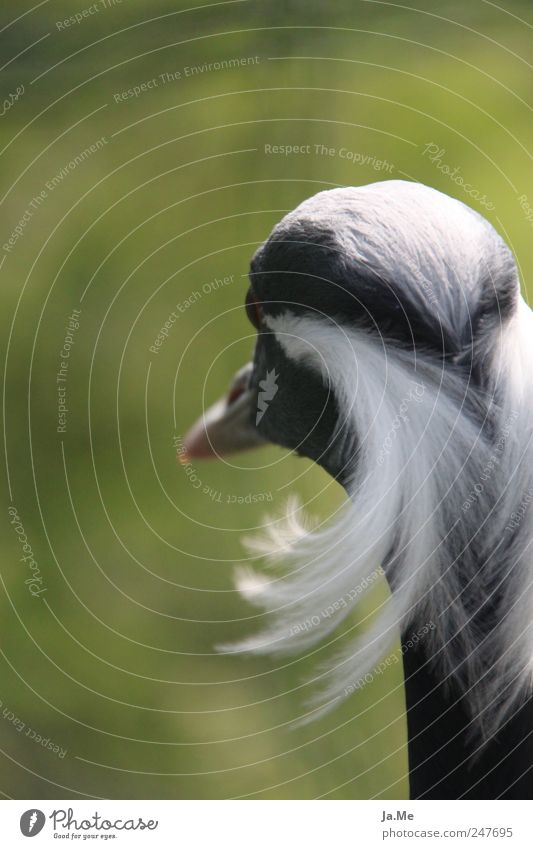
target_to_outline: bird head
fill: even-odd
[[[354,476],[358,446],[365,437],[354,427],[353,410],[365,394],[362,349],[353,341],[356,336],[382,350],[383,362],[427,356],[443,368],[454,367],[477,377],[496,330],[516,306],[517,284],[514,262],[508,248],[486,220],[462,203],[424,185],[400,181],[388,181],[360,187],[328,190],[309,198],[282,219],[252,258],[245,302],[246,316],[258,332],[252,361],[237,373],[226,395],[202,416],[183,440],[188,458],[210,458],[272,442],[313,460],[346,485]]]
[[[533,425],[530,384],[533,343],[531,312],[520,297],[516,266],[509,248],[487,220],[460,201],[418,183],[390,181],[320,192],[284,217],[253,255],[244,309],[257,334],[253,360],[238,373],[228,394],[196,423],[184,440],[189,458],[210,457],[273,442],[314,460],[344,485],[350,499],[330,527],[310,534],[294,507],[284,530],[274,521],[253,551],[286,561],[288,577],[271,579],[241,572],[237,585],[248,599],[271,613],[270,627],[233,648],[269,653],[305,650],[336,628],[370,586],[377,567],[383,567],[393,594],[357,645],[341,652],[330,666],[321,698],[330,704],[348,694],[396,636],[414,622],[427,624],[427,657],[437,657],[443,676],[460,681],[475,716],[491,705],[491,722],[496,724],[510,706],[531,661],[531,636],[524,637],[523,604],[533,607],[528,555],[518,559],[497,596],[498,568],[516,549],[518,536],[505,536],[504,527],[530,479],[533,457],[526,437]],[[475,614],[483,605],[494,608],[484,620]],[[519,639],[521,650],[508,653],[509,641]],[[524,522],[515,534],[527,534],[530,523]],[[485,674],[497,664],[498,674]],[[313,628],[297,627],[310,620]]]

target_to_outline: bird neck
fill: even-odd
[[[533,698],[527,698],[493,738],[481,745],[479,737],[473,731],[471,718],[453,689],[444,686],[427,657],[423,645],[419,643],[405,651],[403,658],[405,682],[410,788],[410,798],[415,799],[530,799],[533,785]],[[409,646],[407,637],[402,643]]]

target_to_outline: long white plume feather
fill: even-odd
[[[355,642],[340,652],[321,671],[323,683],[316,700],[330,705],[353,690],[353,685],[375,666],[401,632],[421,622],[432,623],[427,630],[427,654],[440,669],[443,680],[458,681],[482,735],[491,736],[509,714],[519,695],[531,687],[533,647],[533,507],[533,443],[533,313],[522,300],[514,317],[499,329],[488,351],[490,380],[483,390],[472,385],[459,371],[447,367],[432,354],[417,351],[416,355],[362,330],[357,330],[324,317],[300,316],[287,312],[267,321],[288,357],[318,371],[335,393],[341,414],[357,437],[354,475],[348,487],[350,499],[328,527],[312,530],[294,501],[289,503],[285,523],[270,522],[261,537],[247,541],[251,552],[284,565],[284,576],[241,570],[236,581],[246,599],[270,613],[268,629],[224,650],[280,654],[305,650],[336,629],[377,579],[382,565],[394,593]],[[497,599],[498,616],[484,634],[473,623],[473,615],[488,599]]]

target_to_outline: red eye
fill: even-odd
[[[251,288],[249,288],[246,296],[245,303],[246,314],[249,320],[256,329],[261,329],[263,318],[263,313],[262,306],[255,296]]]

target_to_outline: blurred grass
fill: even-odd
[[[317,666],[331,655],[319,648],[308,657],[279,661],[216,655],[212,646],[257,630],[262,618],[232,591],[231,564],[244,556],[239,538],[297,491],[312,513],[325,518],[343,501],[343,493],[320,470],[273,447],[230,463],[196,466],[198,490],[175,461],[174,439],[215,398],[252,350],[253,338],[241,308],[249,257],[283,213],[319,189],[391,178],[418,179],[468,202],[462,190],[422,154],[429,142],[445,149],[443,160],[494,202],[493,212],[471,202],[505,235],[517,256],[524,282],[531,278],[531,230],[517,199],[529,190],[531,136],[529,42],[528,3],[424,3],[418,11],[392,3],[233,3],[186,11],[188,3],[124,2],[60,33],[54,23],[78,9],[68,2],[46,3],[2,32],[2,98],[22,83],[27,90],[0,121],[3,245],[37,192],[77,154],[103,136],[108,143],[73,170],[37,209],[0,271],[3,299],[1,344],[5,361],[6,452],[12,496],[46,580],[47,595],[33,600],[24,584],[18,544],[7,519],[2,540],[1,702],[28,725],[69,750],[61,760],[24,736],[5,718],[0,723],[5,775],[0,790],[18,799],[81,795],[130,798],[215,798],[250,795],[260,798],[400,798],[407,793],[401,672],[396,664],[333,713],[302,729],[287,727],[303,710]],[[162,74],[231,57],[261,57],[257,64],[183,78],[117,104],[113,95]],[[83,310],[69,366],[67,433],[57,434],[56,378],[67,319],[74,307]],[[390,174],[326,155],[277,156],[265,153],[265,144],[316,144],[352,150],[393,164]],[[206,283],[232,274],[234,282],[203,296],[183,312],[157,356],[148,350],[171,311]],[[227,496],[267,493],[272,503],[227,504]],[[0,29],[31,4],[4,3]],[[45,35],[31,51],[16,55]]]

